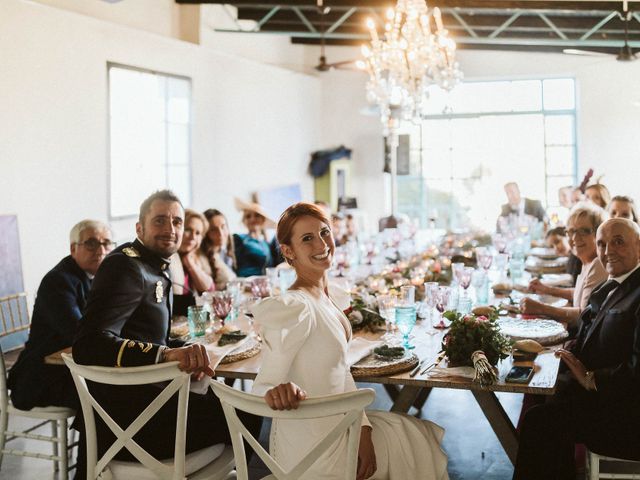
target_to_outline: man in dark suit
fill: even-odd
[[[72,345],[90,287],[90,282],[107,253],[113,249],[114,245],[111,232],[108,226],[100,222],[92,220],[84,220],[73,227],[70,233],[70,255],[61,260],[56,266],[45,275],[39,287],[33,311],[31,326],[28,340],[16,363],[10,371],[8,381],[13,405],[21,409],[28,410],[37,406],[65,406],[75,409],[78,405],[76,390],[68,370],[65,366],[49,365],[44,363],[44,357]]]
[[[180,369],[192,374],[192,378],[198,379],[213,375],[205,347],[201,344],[191,344],[169,339],[169,333],[172,307],[172,294],[169,270],[169,257],[177,251],[183,236],[184,210],[179,200],[172,192],[165,190],[154,193],[142,203],[138,222],[136,226],[137,239],[116,249],[105,259],[94,280],[80,328],[73,345],[74,360],[79,364],[124,367],[147,365],[163,362],[178,361]],[[220,443],[231,443],[221,404],[209,389],[207,395],[189,394],[186,448],[187,453]],[[117,423],[125,429],[162,390],[157,385],[123,386],[92,384],[89,390]],[[177,407],[177,394],[133,437],[142,447],[157,458],[173,457]],[[99,456],[112,444],[113,436],[102,422],[97,421]],[[255,435],[259,434],[261,419],[246,415],[245,424]],[[126,449],[115,456],[120,459],[134,460]]]
[[[609,273],[609,279],[592,293],[588,306],[581,314],[582,325],[571,351],[562,349],[557,353],[567,370],[559,377],[557,392],[547,404],[534,407],[524,416],[514,479],[575,479],[574,443],[583,443],[596,453],[640,461],[640,323],[640,226],[626,219],[609,219],[599,227],[597,234],[598,257]]]
[[[512,215],[529,215],[535,217],[541,222],[546,220],[546,213],[540,201],[527,198],[522,198],[520,192],[518,184],[514,182],[505,183],[504,189],[508,199],[508,203],[502,205],[500,216],[505,217]]]

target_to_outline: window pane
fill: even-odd
[[[546,151],[547,163],[547,175],[555,176],[558,175],[572,175],[574,168],[574,147],[547,147]]]
[[[574,109],[575,107],[575,91],[574,87],[575,83],[573,79],[548,79],[543,81],[544,108],[547,110]]]
[[[189,142],[189,125],[172,124],[168,124],[168,156],[167,160],[170,165],[187,165],[189,161],[189,153],[190,149]]]
[[[167,187],[174,191],[181,200],[185,206],[189,206],[191,202],[190,174],[188,166],[172,166],[174,165],[168,167],[168,178]]]
[[[572,145],[574,142],[574,119],[572,115],[549,115],[545,117],[545,140],[547,145]]]
[[[167,82],[168,94],[168,122],[187,124],[190,122],[190,100],[191,96],[190,91],[190,82],[185,79],[179,79],[169,77]]]

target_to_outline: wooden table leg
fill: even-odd
[[[518,440],[515,428],[499,401],[494,392],[472,390],[473,395],[478,403],[511,462],[515,464],[518,448]]]
[[[423,407],[427,400],[432,388],[428,387],[422,387],[420,391],[412,405],[418,410],[420,411]],[[383,386],[388,394],[393,403],[396,401],[402,390],[402,387],[396,385],[390,384],[384,384]]]
[[[407,413],[412,405],[414,405],[419,394],[422,389],[421,387],[409,386],[404,386],[398,393],[392,406],[390,411],[394,412]]]
[[[383,384],[383,386],[393,403],[396,400],[401,390],[401,387],[391,384]]]

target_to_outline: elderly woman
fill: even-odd
[[[172,257],[170,266],[174,285],[174,293],[178,295],[188,292],[194,294],[201,294],[206,291],[215,291],[215,285],[211,273],[211,268],[207,258],[201,254],[200,249],[204,234],[208,229],[208,223],[204,215],[189,209],[185,210],[184,232],[182,242],[178,250],[177,255]]]
[[[611,200],[611,195],[609,191],[605,185],[598,183],[586,187],[585,194],[586,199],[590,201],[601,208],[606,210]]]
[[[631,197],[625,196],[614,196],[611,200],[608,208],[609,216],[612,218],[625,218],[637,223],[639,223],[634,201]]]
[[[572,306],[566,307],[556,307],[539,302],[530,298],[524,298],[521,302],[521,309],[523,314],[544,315],[557,320],[565,322],[571,327],[575,327],[581,311],[588,305],[588,300],[594,288],[609,278],[606,271],[597,256],[596,232],[601,223],[606,219],[607,215],[605,211],[594,205],[585,203],[576,205],[568,218],[567,234],[572,252],[582,262],[582,269],[578,277],[574,288],[566,288],[552,287],[544,284],[537,279],[531,281],[529,289],[535,293],[551,295],[572,300]]]
[[[285,294],[263,300],[252,309],[256,321],[261,325],[264,342],[261,367],[253,386],[253,393],[263,395],[270,408],[281,410],[295,408],[309,396],[313,397],[353,391],[356,387],[346,357],[352,334],[351,326],[343,311],[350,303],[348,293],[328,285],[328,272],[336,249],[329,220],[318,206],[299,202],[285,210],[278,223],[277,236],[286,260],[296,270],[296,281]],[[358,453],[357,480],[371,479],[403,480],[416,477],[438,480],[447,479],[447,458],[440,446],[443,431],[433,423],[408,416],[385,412],[368,412],[363,417]],[[292,420],[273,420],[270,441],[270,451],[284,470],[291,468],[339,422],[340,418]],[[316,479],[335,480],[344,478],[347,449],[346,434],[336,440],[300,480]]]
[[[274,223],[269,218],[262,206],[256,203],[245,203],[236,198],[236,206],[243,214],[242,219],[243,223],[247,229],[248,233],[244,234],[233,234],[233,241],[236,260],[236,272],[239,277],[247,277],[255,275],[264,275],[266,267],[273,267],[274,265],[272,246],[267,240],[265,228],[269,225]]]
[[[213,276],[216,287],[216,289],[221,290],[225,289],[228,282],[236,278],[236,275],[233,269],[236,263],[233,242],[229,229],[226,217],[218,209],[208,209],[203,213],[209,224],[209,228],[203,240],[200,248],[201,252],[209,261],[211,268],[210,274]]]

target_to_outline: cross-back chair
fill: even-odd
[[[63,354],[63,360],[70,370],[80,398],[85,425],[87,452],[87,479],[97,479],[107,471],[115,478],[134,478],[138,479],[155,478],[174,480],[185,478],[219,480],[235,477],[232,449],[221,444],[185,455],[188,399],[190,382],[190,376],[177,368],[178,362],[172,362],[138,367],[118,368],[77,365],[73,360],[71,355]],[[168,382],[161,392],[139,415],[129,426],[123,429],[116,423],[92,395],[87,387],[87,381],[115,385],[138,385]],[[174,457],[168,460],[157,460],[132,438],[177,391],[178,393],[177,415]],[[97,456],[97,438],[94,411],[97,413],[114,435],[116,439],[99,460]],[[122,449],[127,449],[139,462],[126,462],[114,460],[115,455]]]
[[[263,397],[246,393],[236,390],[212,379],[211,384],[214,391],[221,401],[231,436],[236,463],[237,475],[238,480],[248,480],[248,474],[243,437],[272,473],[263,479],[296,480],[307,471],[318,458],[341,436],[347,431],[348,437],[347,463],[344,465],[345,479],[356,479],[357,451],[359,442],[362,413],[365,407],[372,403],[376,396],[372,389],[364,389],[340,394],[311,398],[302,401],[297,410],[272,410],[266,403]],[[294,467],[287,471],[265,450],[242,423],[237,414],[236,409],[260,416],[281,419],[308,419],[328,417],[343,414],[344,416],[337,425],[304,456]]]

